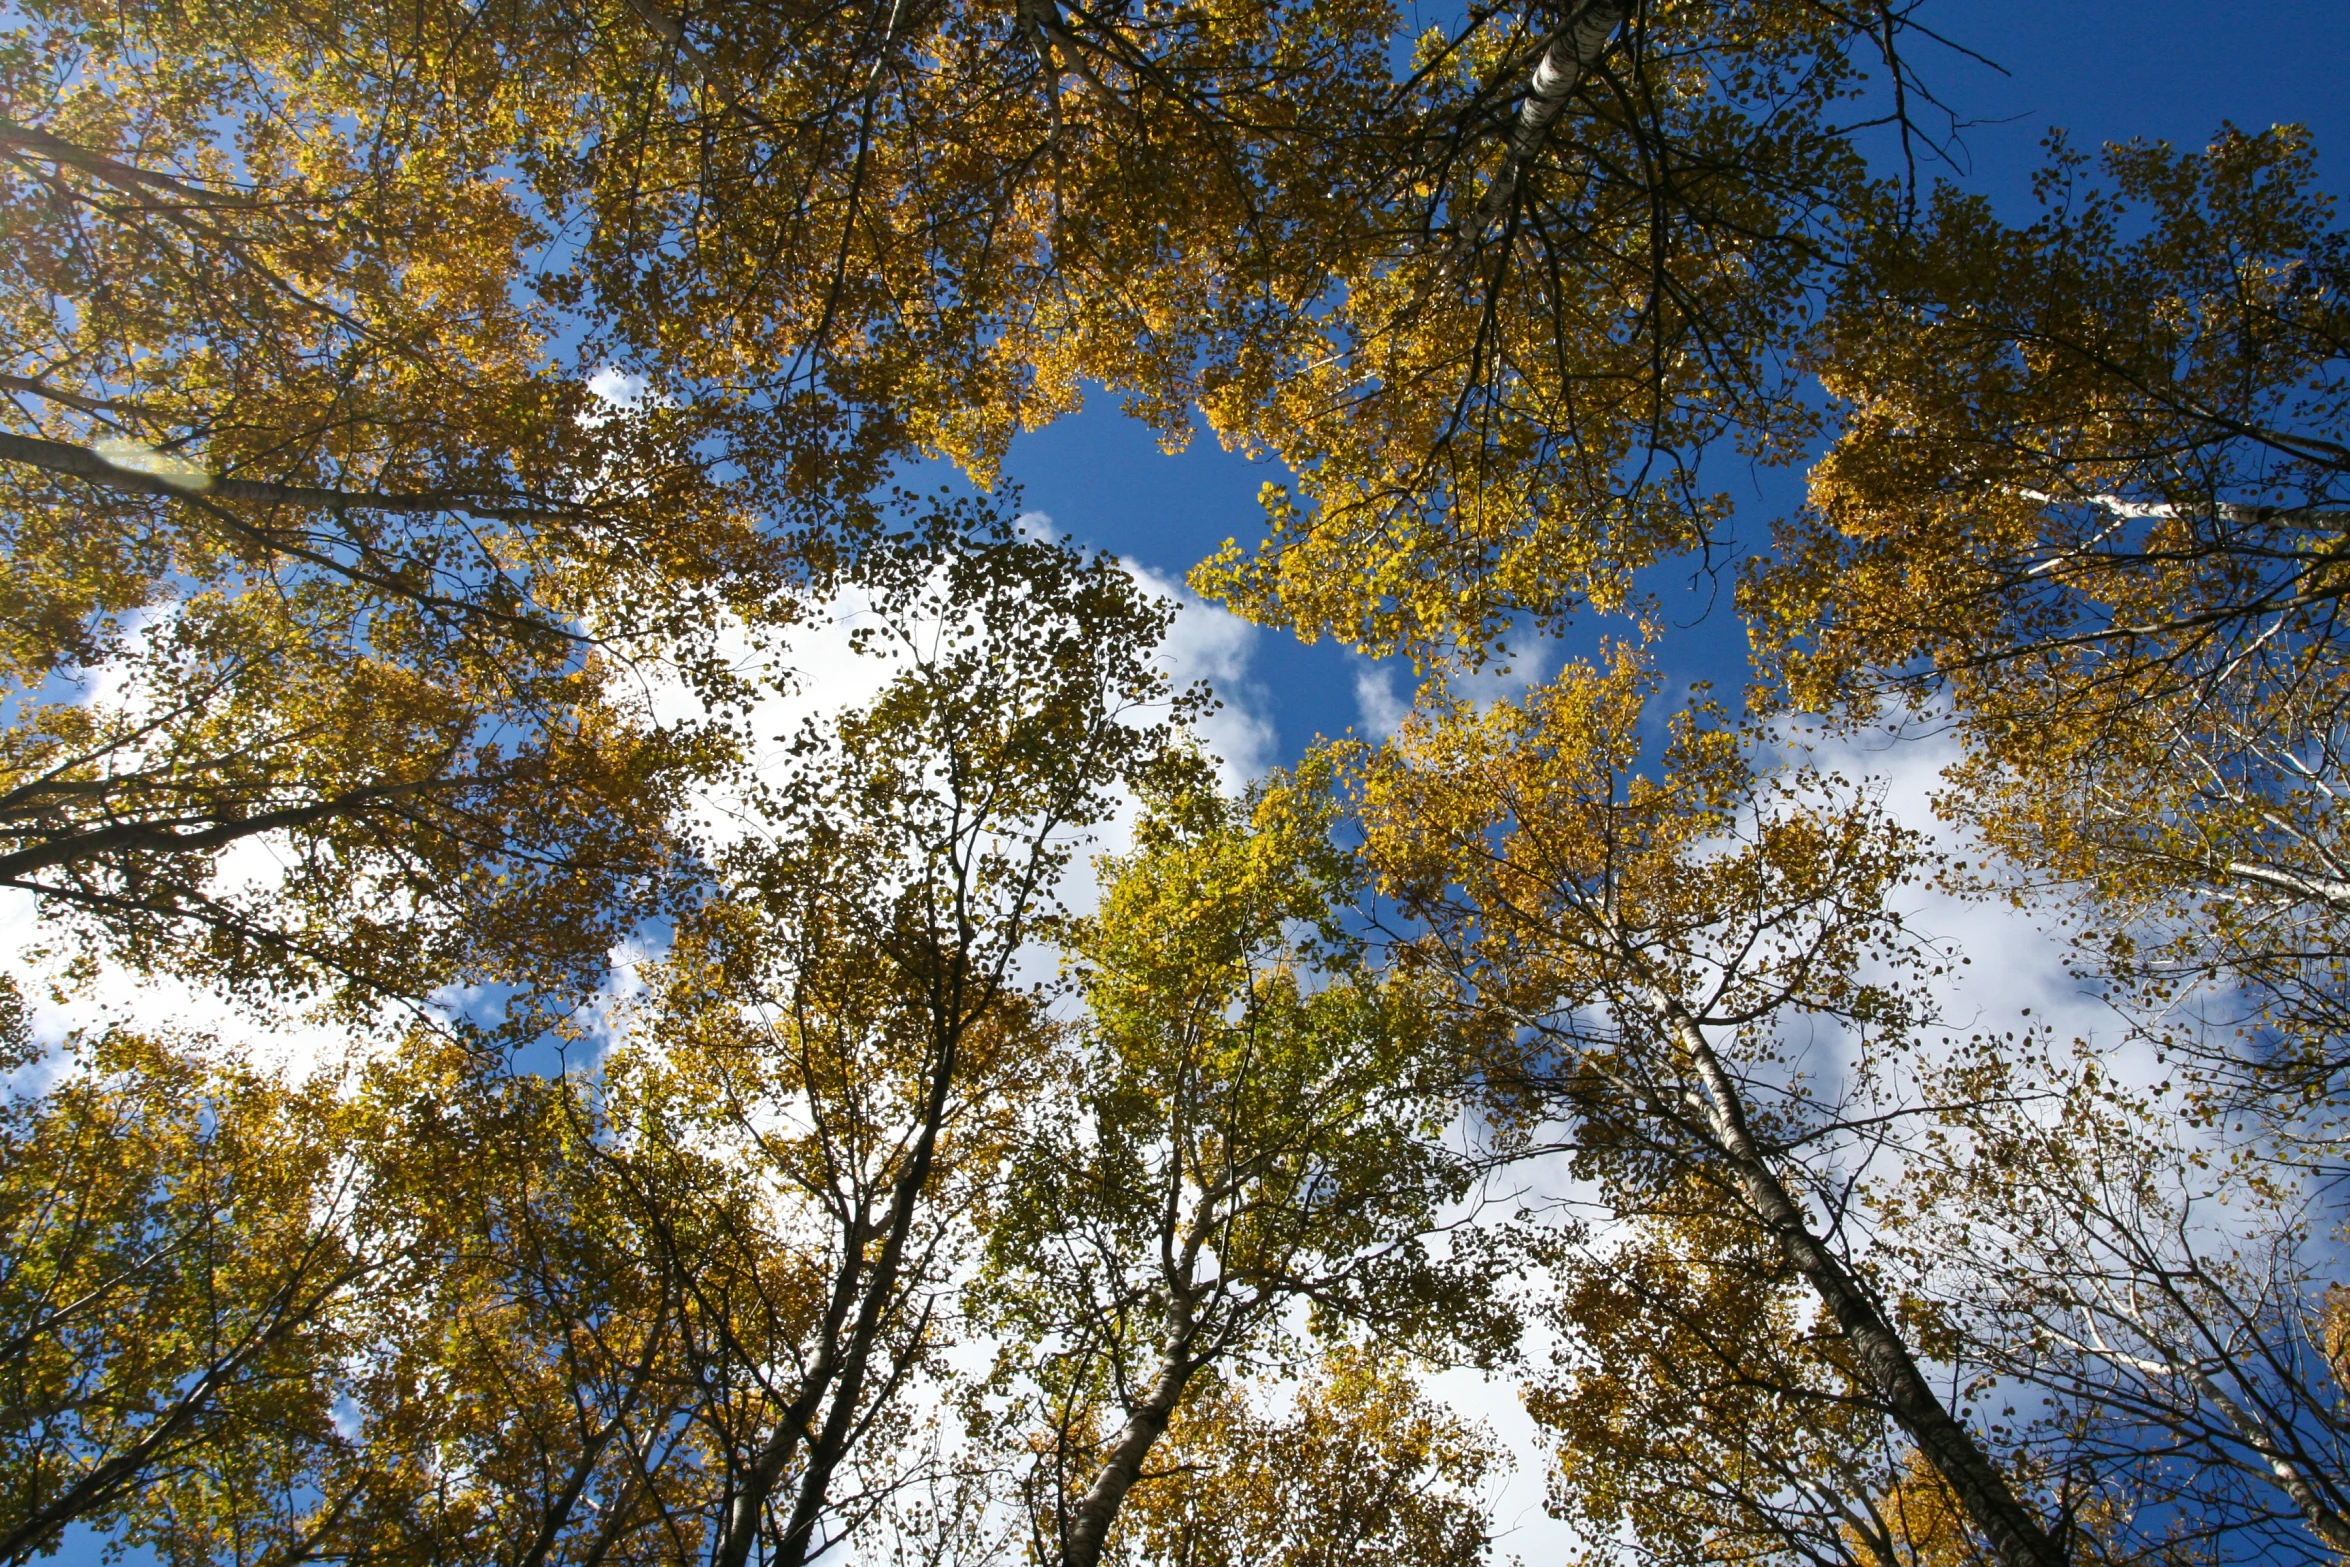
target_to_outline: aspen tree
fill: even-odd
[[[1785,1029],[1824,1020],[1899,1044],[1917,1016],[1899,981],[1912,964],[1931,961],[1908,940],[1888,899],[1918,871],[1921,848],[1868,802],[1814,776],[1756,777],[1735,734],[1690,713],[1675,717],[1653,775],[1642,770],[1641,716],[1650,678],[1627,650],[1606,670],[1576,663],[1522,704],[1423,706],[1394,744],[1366,757],[1360,777],[1368,856],[1385,890],[1430,927],[1427,951],[1457,974],[1468,1004],[1494,1010],[1528,1041],[1520,1082],[1571,1120],[1579,1164],[1618,1215],[1681,1206],[1692,1186],[1712,1194],[1715,1217],[1751,1231],[1804,1283],[1849,1369],[1848,1393],[1889,1418],[1952,1490],[1984,1546],[2013,1567],[2053,1567],[2064,1555],[2050,1527],[1974,1429],[1944,1400],[1838,1219],[1833,1196],[1801,1154],[1836,1133],[1843,1114],[1788,1071]]]
[[[611,941],[660,905],[678,854],[660,827],[679,781],[708,769],[723,738],[654,724],[619,675],[644,636],[705,677],[713,578],[745,608],[772,597],[781,555],[719,490],[691,481],[690,436],[615,412],[547,350],[562,324],[522,258],[551,234],[488,166],[510,157],[492,76],[366,70],[364,24],[330,42],[293,12],[199,7],[13,17],[0,66],[0,295],[0,523],[11,568],[0,614],[0,674],[13,695],[0,757],[0,878],[99,931],[135,964],[207,971],[254,990],[338,985],[356,1007],[465,979],[533,990],[597,978]]]
[[[1551,1506],[1594,1540],[1594,1559],[1605,1560],[1628,1531],[1624,1557],[1669,1562],[1740,1560],[1837,1562],[1853,1567],[1907,1567],[1942,1514],[1919,1520],[1904,1500],[1905,1467],[1917,1457],[1881,1408],[1849,1395],[1858,1371],[1835,1337],[1815,1330],[1804,1282],[1766,1236],[1721,1215],[1716,1194],[1693,1182],[1675,1199],[1668,1190],[1607,1240],[1571,1234],[1555,1249],[1560,1341],[1550,1369],[1527,1390],[1527,1406],[1555,1453]],[[1939,1485],[1923,1465],[1926,1489]]]
[[[1369,1333],[1387,1344],[1470,1354],[1499,1335],[1470,1248],[1439,1261],[1431,1239],[1470,1193],[1476,1164],[1446,1142],[1458,1101],[1459,1052],[1409,973],[1381,973],[1342,924],[1354,871],[1330,840],[1335,806],[1319,779],[1281,780],[1243,801],[1222,800],[1202,778],[1156,800],[1132,856],[1106,861],[1102,907],[1063,932],[1086,1011],[1068,1027],[1057,1102],[1036,1117],[989,1222],[987,1262],[978,1293],[1007,1331],[1006,1367],[1024,1366],[1040,1455],[1030,1486],[1039,1554],[1066,1567],[1098,1567],[1128,1501],[1166,1467],[1153,1455],[1196,1393],[1248,1364],[1293,1359],[1294,1314],[1309,1309],[1316,1334]]]
[[[336,1152],[352,1120],[325,1090],[292,1091],[268,1073],[190,1046],[118,1030],[70,1043],[47,1093],[10,1092],[0,1109],[0,1220],[8,1266],[0,1274],[0,1329],[7,1349],[0,1384],[0,1446],[8,1479],[0,1491],[0,1561],[47,1556],[73,1527],[125,1530],[132,1540],[205,1535],[224,1513],[242,1518],[249,1538],[281,1543],[324,1532],[348,1498],[337,1489],[296,1502],[336,1448],[330,1380],[318,1373],[350,1344],[352,1304],[399,1249],[364,1175]],[[41,1057],[13,1004],[5,1044],[12,1072]]]
[[[2155,1010],[2210,977],[2244,989],[2249,1050],[2179,1030],[2224,1098],[2292,1106],[2334,1094],[2340,1056],[2339,749],[2342,646],[2338,617],[2344,456],[2342,239],[2316,186],[2307,138],[2285,127],[2254,136],[2229,132],[2199,154],[2142,144],[2108,148],[2097,180],[2087,159],[2059,146],[2043,180],[2044,214],[2024,227],[2000,223],[1979,200],[1944,191],[1914,233],[1884,224],[1815,347],[1823,383],[1845,402],[1838,440],[1812,475],[1812,505],[1744,589],[1767,672],[1785,702],[1846,715],[1947,703],[1970,754],[1944,803],[1997,847],[2097,896],[2083,953]]]
[[[1888,1198],[1888,1246],[1922,1311],[2029,1414],[2030,1438],[2117,1555],[2205,1549],[2212,1560],[2334,1560],[2349,1539],[2343,1370],[2329,1339],[2331,1221],[2302,1188],[2302,1170],[2258,1142],[2212,1138],[2208,1116],[2178,1113],[2178,1098],[2131,1089],[2097,1056],[2034,1037],[1976,1038],[1942,1067],[1936,1135]]]
[[[1188,711],[1150,656],[1168,614],[1117,563],[1000,530],[973,539],[945,520],[903,536],[861,568],[868,600],[857,643],[900,664],[871,703],[794,735],[782,772],[757,801],[762,827],[726,859],[723,894],[681,927],[641,1022],[644,1045],[617,1063],[640,1110],[647,1190],[666,1189],[684,1224],[706,1199],[660,1173],[666,1159],[703,1169],[712,1189],[753,1192],[739,1255],[671,1261],[699,1316],[683,1351],[694,1393],[684,1417],[708,1437],[720,1483],[694,1527],[720,1565],[815,1558],[857,1523],[864,1505],[849,1480],[893,1430],[907,1387],[933,1374],[949,1333],[953,1272],[974,1243],[972,1207],[1009,1155],[1020,1100],[1042,1087],[1049,1022],[1020,962],[1085,831],[1108,817],[1116,787],[1140,784],[1165,763],[1168,719]]]

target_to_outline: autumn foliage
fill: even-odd
[[[933,1564],[1480,1567],[1509,1555],[1504,1440],[1448,1400],[1480,1384],[1532,1422],[1519,1454],[1588,1562],[1926,1567],[2333,1561],[2350,1555],[2350,1360],[2338,1190],[2350,1093],[2350,661],[2350,247],[2296,127],[2083,150],[2052,137],[2030,214],[1914,172],[1929,34],[1908,5],[1608,0],[1456,9],[1420,31],[1384,0],[297,3],[35,3],[0,23],[0,879],[19,938],[0,981],[0,1564],[122,1550],[177,1567]],[[1260,526],[1195,565],[1192,587],[1262,626],[1409,661],[1422,685],[1393,734],[1317,742],[1284,771],[1234,780],[1198,738],[1216,696],[1170,675],[1170,605],[1121,565],[1020,515],[1018,438],[1096,400],[1274,462]],[[1942,931],[1987,909],[2030,922],[2111,1022],[2053,1030]],[[1684,688],[1656,568],[1723,572],[1753,659],[1716,687]],[[1900,815],[1857,741],[1909,726],[1947,745],[1933,817]],[[1749,527],[1717,478],[1732,461],[1803,469],[1803,504]]]

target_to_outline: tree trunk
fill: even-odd
[[[1757,1148],[1748,1129],[1740,1097],[1691,1014],[1677,1000],[1665,995],[1653,1003],[1696,1075],[1702,1090],[1691,1098],[1733,1170],[1746,1199],[1837,1322],[1871,1388],[1951,1488],[2006,1567],[2066,1567],[2066,1554],[2019,1499],[1964,1425],[1954,1418],[1928,1383],[1903,1341],[1864,1289],[1810,1228],[1805,1214]]]
[[[1446,263],[1446,271],[1456,270],[1495,219],[1505,214],[1514,199],[1524,170],[1540,152],[1552,127],[1591,66],[1595,64],[1631,11],[1631,0],[1583,0],[1548,42],[1519,110],[1502,163],[1467,223],[1460,228]]]
[[[24,848],[0,854],[0,882],[14,884],[37,871],[80,863],[111,855],[143,852],[195,852],[225,847],[242,839],[276,830],[309,826],[338,816],[352,815],[439,788],[452,788],[477,780],[430,778],[401,783],[366,786],[326,800],[269,811],[208,827],[180,830],[182,823],[162,821],[124,822],[56,835]],[[3,825],[0,837],[14,836]]]
[[[162,473],[127,462],[114,462],[91,448],[0,431],[0,459],[83,480],[123,493],[165,498],[197,495],[219,500],[330,511],[349,509],[408,514],[456,513],[491,521],[538,521],[582,519],[588,514],[561,506],[506,505],[455,492],[398,493],[344,490],[213,476],[193,463],[176,464]]]
[[[1140,1476],[1149,1451],[1166,1429],[1196,1366],[1189,1353],[1190,1330],[1187,1325],[1174,1334],[1149,1392],[1131,1413],[1096,1480],[1076,1506],[1064,1537],[1062,1567],[1098,1567],[1106,1540],[1124,1500]]]
[[[807,1459],[795,1503],[774,1560],[786,1567],[804,1562],[834,1474],[846,1451],[875,1340],[897,1285],[901,1264],[946,1117],[950,1086],[958,1058],[959,1029],[951,1029],[939,1047],[918,1137],[892,1187],[891,1205],[879,1236],[881,1246],[868,1271],[861,1267],[862,1252],[872,1237],[844,1236],[843,1284],[851,1287],[835,1300],[856,1299],[858,1312],[842,1344],[838,1316],[828,1312],[827,1343],[807,1387],[778,1425],[742,1493],[737,1496],[713,1559],[714,1567],[747,1567],[769,1496],[789,1459],[804,1446]],[[822,1430],[806,1437],[819,1409],[825,1410]]]

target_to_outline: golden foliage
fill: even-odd
[[[1335,1351],[1296,1392],[1294,1411],[1284,1415],[1260,1411],[1245,1384],[1219,1383],[1175,1421],[1154,1458],[1154,1470],[1134,1492],[1122,1530],[1123,1559],[1171,1567],[1238,1567],[1247,1562],[1277,1567],[1333,1567],[1354,1561],[1385,1567],[1479,1567],[1489,1556],[1490,1535],[1477,1490],[1498,1457],[1487,1434],[1451,1414],[1376,1350]]]

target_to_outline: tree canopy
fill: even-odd
[[[2338,1561],[2350,1555],[2350,1292],[2339,1191],[2350,1081],[2350,829],[2341,597],[2350,580],[2350,250],[2303,129],[2221,127],[2205,147],[2048,141],[2031,213],[1932,171],[1933,17],[1895,0],[1564,0],[1407,13],[1380,0],[283,2],[36,0],[0,24],[0,886],[32,930],[0,985],[0,1564],[109,1551],[184,1567],[931,1564],[1491,1563],[1512,1549],[1492,1499],[1513,1455],[1452,1396],[1478,1380],[1531,1424],[1522,1452],[1586,1561],[1876,1567]],[[1192,589],[1266,628],[1411,662],[1423,684],[1393,732],[1319,740],[1264,777],[1231,779],[1201,739],[1219,695],[1176,674],[1175,606],[1137,572],[1021,512],[1015,439],[1109,397],[1173,450],[1200,435],[1268,462],[1260,524],[1193,565]],[[1936,924],[1991,908],[2033,925],[2103,1021],[2058,1028]],[[1653,590],[1659,567],[1731,574],[1750,663],[1693,687]],[[1932,816],[1902,813],[1860,742],[1914,728],[1946,746]],[[1729,465],[1801,471],[1801,503],[1739,532]],[[218,1020],[168,1015],[164,987],[222,996]],[[332,1043],[288,1062],[267,1041],[293,1023]]]

